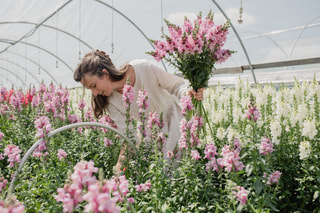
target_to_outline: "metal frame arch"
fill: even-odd
[[[292,45],[289,51],[289,57],[287,58],[290,58],[295,47],[298,40],[302,34],[305,30],[306,29],[307,29],[309,24],[313,22],[315,20],[319,18],[320,16],[318,16],[314,18],[306,24],[305,25],[297,35],[295,40],[294,40]]]
[[[47,70],[42,66],[38,63],[30,58],[25,56],[18,53],[15,53],[10,51],[6,51],[6,53],[8,53],[16,55],[24,58],[33,63],[41,69],[50,76],[50,78],[57,84],[55,85],[59,85],[59,84],[55,78],[50,74],[51,73],[47,71],[49,70]]]
[[[38,27],[45,27],[53,29],[63,33],[79,41],[89,48],[89,49],[94,50],[92,47],[81,39],[70,33],[59,28],[58,28],[48,25],[43,24]],[[39,24],[37,23],[25,21],[7,21],[5,22],[0,22],[0,26],[2,24],[29,24],[37,26]]]
[[[244,33],[248,32],[246,33],[253,33],[257,35],[258,36],[254,38],[258,38],[265,37],[268,39],[278,47],[284,55],[288,58],[288,55],[282,47],[272,38],[268,35],[264,35],[258,32],[254,31],[248,31],[244,32]],[[244,39],[241,40],[248,40],[253,38],[248,37],[250,38]]]
[[[112,6],[104,2],[99,0],[94,0],[99,3],[100,3],[105,6],[109,7],[111,9],[116,12],[123,17],[128,21],[139,31],[152,47],[154,50],[155,48],[151,41],[150,40],[142,30],[128,17],[118,10]],[[162,59],[161,62],[165,70],[167,71],[167,69],[165,64]]]
[[[40,83],[39,79],[38,79],[29,71],[25,68],[20,65],[19,64],[12,61],[4,58],[0,58],[0,60],[8,62],[17,66],[22,69],[26,72],[30,74],[32,78],[33,77],[40,85]]]
[[[3,72],[0,72],[0,75],[4,77],[4,79],[5,77],[7,81],[9,81],[13,86],[14,84],[15,83],[6,77],[8,76],[5,76],[1,73]],[[3,84],[2,85],[3,81],[2,83],[0,82],[1,87]],[[0,69],[2,70],[1,67]]]
[[[17,75],[13,73],[13,72],[8,69],[1,66],[0,65],[0,69],[1,69],[10,73],[14,76],[21,81],[24,86],[27,87],[27,86],[23,80]]]
[[[43,48],[38,46],[31,43],[20,41],[19,42],[19,43],[32,46],[33,47],[37,48],[45,52],[54,57],[60,61],[68,67],[71,71],[72,73],[73,71],[73,69],[63,60],[62,59],[51,52]],[[0,42],[7,43],[11,44],[16,42],[15,40],[5,39],[0,39]]]
[[[253,67],[251,63],[250,59],[247,52],[241,39],[233,25],[230,19],[230,25],[236,36],[237,37],[244,52],[246,57],[249,64],[250,69],[252,73],[253,78],[255,83],[257,83],[253,68]],[[215,0],[211,0],[216,6],[227,20],[229,20],[228,16],[227,16],[219,5]]]

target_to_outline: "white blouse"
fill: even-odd
[[[135,101],[131,104],[130,113],[131,117],[138,121],[139,119],[139,108],[136,102],[138,95],[138,91],[143,88],[147,92],[149,104],[149,106],[146,110],[146,116],[148,117],[150,112],[154,109],[160,117],[162,111],[165,125],[163,129],[163,133],[170,133],[164,151],[166,156],[167,151],[172,151],[179,140],[180,134],[180,121],[182,117],[181,112],[181,108],[179,105],[179,100],[187,88],[185,81],[181,78],[167,72],[153,64],[144,60],[135,60],[128,63],[134,67],[135,74],[134,95]],[[107,111],[109,115],[115,122],[120,132],[125,133],[126,129],[126,113],[123,100],[122,99],[122,94],[115,90],[109,97],[109,104],[107,107]]]

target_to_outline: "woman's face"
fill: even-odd
[[[81,79],[81,84],[91,91],[93,96],[101,95],[106,96],[110,96],[114,89],[113,87],[113,83],[110,79],[108,75],[106,75],[106,74],[99,78],[98,76],[94,75],[85,74],[82,80]]]

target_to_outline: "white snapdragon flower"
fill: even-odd
[[[234,107],[233,110],[233,123],[239,123],[237,122],[241,119],[242,120],[246,117],[244,116],[243,115],[243,114],[241,110],[242,109],[238,107]]]
[[[304,120],[305,120],[308,114],[308,110],[307,105],[306,103],[303,103],[299,105],[298,108],[296,115],[295,114],[296,118],[295,118],[298,122],[299,120],[300,125],[303,121]]]
[[[225,136],[226,132],[224,128],[223,127],[219,127],[217,130],[217,131],[216,135],[219,140],[223,140]]]
[[[301,160],[302,160],[309,157],[309,156],[311,152],[311,146],[309,142],[307,141],[302,141],[299,146],[299,155]]]
[[[238,138],[238,139],[240,138],[240,134],[235,130],[231,127],[229,127],[227,137],[229,143],[232,144],[234,139],[234,138]]]
[[[281,125],[279,121],[277,120],[273,120],[272,122],[271,120],[270,127],[272,139],[272,142],[277,145],[280,141],[279,137],[281,134]]]
[[[286,117],[290,116],[289,115],[290,110],[291,112],[291,108],[289,104],[287,103],[283,103],[285,102],[282,101],[278,102],[277,106],[276,111],[275,111],[278,118],[281,118],[281,116]]]
[[[224,117],[223,116],[222,112],[220,111],[215,110],[213,114],[212,112],[212,118],[211,116],[212,123],[217,124],[221,123],[222,122]]]
[[[315,135],[317,134],[317,130],[315,122],[315,120],[306,120],[303,122],[302,135],[303,136],[305,136],[311,140],[314,139]]]

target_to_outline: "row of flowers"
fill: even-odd
[[[107,207],[114,211],[163,211],[176,212],[196,210],[200,212],[233,210],[249,212],[262,211],[313,211],[319,208],[319,168],[318,157],[320,152],[319,141],[319,106],[320,88],[317,82],[295,83],[292,88],[284,86],[262,85],[251,86],[240,81],[235,88],[225,88],[218,86],[206,89],[204,105],[209,114],[209,119],[212,129],[197,115],[189,116],[194,107],[190,98],[184,97],[181,101],[184,118],[181,122],[181,137],[174,151],[166,153],[158,152],[163,148],[168,136],[162,129],[161,116],[154,112],[145,116],[144,111],[148,106],[148,92],[141,90],[135,103],[130,86],[125,87],[123,99],[128,112],[131,104],[138,104],[141,109],[141,115],[137,126],[128,113],[127,118],[128,131],[126,136],[132,136],[130,125],[143,137],[144,143],[139,146],[139,154],[132,154],[129,161],[124,162],[123,176],[115,177],[112,171],[122,144],[120,138],[115,134],[105,129],[95,128],[77,128],[57,139],[48,139],[47,134],[54,129],[70,123],[88,121],[95,121],[86,100],[80,99],[72,103],[79,103],[74,109],[69,100],[69,91],[63,88],[43,85],[24,94],[20,91],[9,92],[1,88],[1,115],[0,140],[4,143],[0,150],[0,164],[1,168],[0,193],[3,199],[0,206],[7,209],[17,207],[17,209],[58,208],[65,212],[71,212],[75,209],[96,212],[105,212]],[[9,202],[4,200],[8,183],[17,167],[21,157],[31,145],[30,141],[44,139],[34,152],[26,167],[22,172],[15,194],[20,201]],[[41,200],[35,196],[29,196],[25,193],[36,180],[41,183],[51,182],[55,192],[49,191],[43,199],[50,200],[54,193],[54,199],[45,206],[39,207]],[[98,122],[116,127],[110,118],[106,116]],[[92,148],[85,148],[93,143],[102,145]],[[39,171],[48,179],[41,179]],[[56,179],[67,179],[65,184]],[[31,189],[37,194],[41,193],[35,188]],[[12,125],[21,128],[13,131]],[[169,160],[169,164],[165,163],[164,157]],[[20,202],[29,204],[24,207]],[[65,141],[74,141],[66,145]]]

